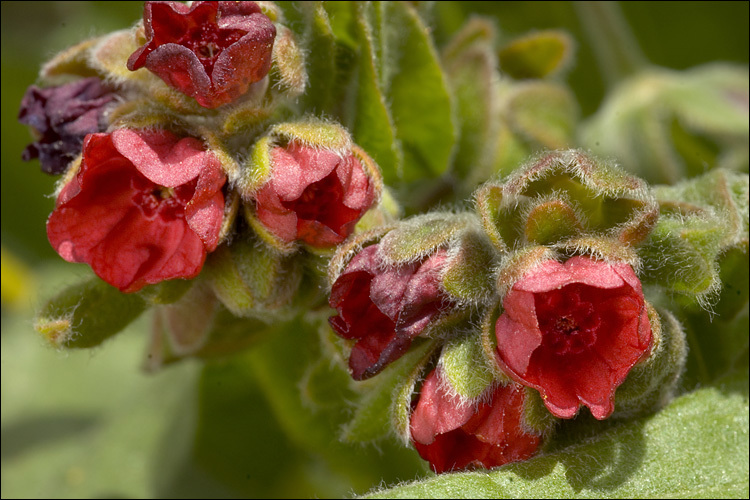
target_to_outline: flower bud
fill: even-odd
[[[507,177],[503,183],[491,182],[481,187],[476,193],[476,208],[486,232],[496,247],[501,250],[527,244],[561,244],[570,239],[585,236],[599,235],[618,240],[621,246],[636,245],[645,239],[658,218],[658,207],[646,184],[638,178],[630,176],[616,168],[576,150],[550,152]]]
[[[213,108],[234,101],[246,93],[250,85],[263,79],[269,71],[276,28],[255,2],[195,2],[190,6],[177,2],[146,2],[144,10],[145,43],[130,56],[127,62],[128,69],[133,71],[144,67],[155,74],[171,87],[195,99],[202,107]]]
[[[31,127],[38,139],[25,149],[22,156],[24,162],[39,157],[43,171],[50,174],[62,174],[73,160],[81,154],[84,138],[87,134],[105,131],[108,127],[107,110],[116,102],[115,94],[98,78],[87,78],[55,87],[41,88],[32,85],[23,97],[18,118],[20,122]]]
[[[332,285],[329,303],[339,313],[328,320],[334,330],[342,338],[355,340],[349,359],[349,367],[354,380],[362,380],[377,374],[388,364],[402,356],[410,346],[414,338],[425,333],[444,308],[447,300],[440,288],[440,274],[448,258],[446,249],[439,249],[417,261],[397,266],[388,266],[380,254],[381,244],[375,244],[366,247],[354,256]]]
[[[649,355],[652,345],[652,330],[640,282],[629,265],[600,262],[578,255],[562,264],[554,260],[544,261],[517,280],[502,301],[504,311],[497,321],[495,329],[500,364],[504,371],[516,381],[539,391],[549,411],[559,418],[573,418],[582,404],[587,406],[596,419],[605,419],[614,411],[614,390],[622,384],[633,366]]]
[[[219,247],[207,260],[205,268],[205,277],[210,287],[225,307],[235,315],[245,317],[266,317],[277,316],[289,307],[298,289],[302,276],[302,271],[299,259],[279,254],[260,242],[237,237],[230,243]]]
[[[358,221],[379,199],[382,184],[377,167],[364,151],[352,144],[349,134],[340,126],[321,121],[310,120],[305,122],[280,124],[273,126],[268,135],[259,141],[254,148],[243,178],[239,179],[238,186],[244,198],[253,200],[254,208],[248,211],[249,221],[263,239],[283,253],[293,250],[295,242],[299,241],[313,248],[329,248],[342,242],[353,232]]]
[[[490,390],[486,400],[476,406],[462,403],[447,392],[441,368],[437,368],[430,373],[425,380],[410,419],[411,438],[421,457],[429,461],[432,469],[438,473],[477,467],[491,468],[517,461],[525,460],[534,455],[542,440],[541,434],[527,428],[524,421],[526,392],[523,387],[513,382],[498,385]]]

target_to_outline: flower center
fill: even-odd
[[[317,221],[333,230],[336,234],[341,234],[342,226],[359,217],[359,212],[343,205],[344,192],[335,170],[322,179],[309,185],[302,193],[298,199],[281,203],[284,207],[295,212],[299,220]]]
[[[197,178],[183,185],[173,188],[156,185],[141,175],[133,177],[132,183],[133,191],[133,201],[147,219],[158,217],[166,221],[185,217],[184,210],[188,202],[192,199],[197,183]]]
[[[236,42],[247,33],[242,30],[238,30],[220,29],[216,24],[201,24],[190,30],[180,42],[180,44],[190,49],[198,58],[209,76],[211,76],[216,59],[223,50]]]
[[[593,297],[589,296],[590,287],[579,284],[571,284],[557,290],[536,294],[535,303],[539,325],[543,335],[543,344],[556,355],[571,355],[578,354],[587,350],[596,342],[598,330],[601,323],[601,314],[594,305]]]

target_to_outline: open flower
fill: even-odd
[[[103,132],[107,127],[105,113],[107,105],[113,102],[115,97],[102,83],[99,78],[88,78],[55,87],[42,88],[32,85],[23,97],[18,118],[21,123],[31,126],[38,138],[24,150],[22,157],[25,162],[38,157],[43,171],[50,174],[61,174],[81,152],[84,137],[90,133]]]
[[[447,259],[447,252],[442,249],[421,261],[385,269],[377,253],[379,245],[370,245],[357,254],[334,283],[330,295],[329,304],[338,311],[338,315],[330,318],[329,322],[338,335],[344,338],[357,340],[352,349],[349,361],[350,372],[355,380],[362,380],[377,374],[388,364],[404,354],[416,336],[423,332],[433,319],[438,315],[445,300],[439,289],[439,274]]]
[[[125,292],[134,292],[146,285],[174,278],[193,278],[200,272],[207,253],[217,247],[224,208],[223,186],[226,179],[216,155],[205,150],[200,140],[193,138],[180,138],[167,131],[141,131],[122,129],[108,134],[89,134],[84,141],[82,162],[78,171],[59,193],[55,209],[47,221],[47,232],[50,243],[66,261],[88,263],[100,278]]]
[[[231,102],[247,92],[250,85],[263,79],[269,71],[276,28],[255,2],[210,2],[198,1],[189,6],[179,2],[168,1],[164,2],[146,2],[144,10],[144,23],[147,42],[131,55],[126,66],[132,71],[145,67],[158,76],[168,85],[189,96],[194,97],[201,106],[212,108]]]
[[[572,418],[583,403],[597,419],[605,419],[614,411],[614,394],[633,366],[649,354],[652,343],[652,332],[640,282],[629,265],[622,263],[610,264],[577,255],[564,263],[552,260],[544,261],[516,282],[503,300],[504,312],[495,324],[500,363],[507,373],[521,384],[535,388],[540,392],[549,411],[559,418]]]
[[[440,382],[439,368],[429,374],[423,384],[419,398],[410,420],[411,440],[422,458],[428,461],[435,472],[440,473],[472,467],[490,468],[530,458],[536,451],[541,442],[541,436],[527,429],[523,422],[525,392],[523,387],[513,382],[497,386],[488,400],[475,405],[463,403],[446,392],[445,385]]]
[[[270,152],[272,173],[270,181],[261,188],[255,196],[257,218],[266,228],[284,242],[302,241],[314,247],[329,247],[339,244],[352,233],[357,222],[376,200],[376,188],[359,159],[351,152],[342,155],[329,149],[307,146],[293,140],[285,147],[273,147]]]

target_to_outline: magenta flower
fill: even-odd
[[[163,2],[146,2],[144,10],[144,25],[148,41],[129,57],[127,67],[132,71],[145,67],[158,76],[169,86],[195,99],[202,107],[213,108],[233,101],[246,93],[250,85],[263,79],[269,71],[276,28],[255,2],[228,2],[198,1],[189,6],[179,2],[167,1]]]
[[[359,160],[351,153],[341,155],[329,150],[309,147],[293,141],[285,147],[274,147],[271,151],[272,179],[256,193],[256,216],[266,228],[284,242],[302,241],[314,247],[330,247],[339,244],[352,233],[356,224],[375,201],[375,187]]]
[[[414,338],[420,334],[439,313],[445,301],[439,289],[439,274],[447,259],[446,250],[439,250],[421,261],[392,268],[385,268],[377,253],[379,245],[372,245],[365,248],[354,257],[332,287],[329,303],[339,313],[328,320],[337,334],[344,338],[357,340],[352,349],[349,361],[350,372],[355,380],[363,380],[380,372],[386,365],[402,356],[410,346]]]
[[[429,374],[423,384],[418,401],[410,419],[411,440],[422,458],[428,461],[435,472],[439,473],[476,467],[492,468],[512,462],[525,460],[534,455],[541,442],[541,436],[527,430],[523,422],[525,398],[524,387],[511,382],[507,385],[497,385],[489,400],[478,405],[460,404],[457,398],[451,397],[445,390],[445,385],[440,382],[440,367]]]
[[[60,86],[41,88],[31,85],[22,99],[18,120],[25,125],[31,126],[38,138],[24,150],[22,157],[25,162],[39,157],[42,170],[50,174],[61,174],[81,152],[84,137],[88,134],[105,131],[108,125],[105,116],[106,107],[115,100],[115,95],[102,85],[100,78],[87,78]]]
[[[553,260],[543,262],[516,282],[503,300],[504,312],[495,324],[500,363],[507,373],[520,383],[536,389],[540,392],[549,411],[559,418],[573,418],[582,404],[587,406],[596,419],[605,419],[614,411],[614,391],[625,379],[631,368],[650,353],[652,333],[640,282],[630,266],[624,263],[609,264],[577,255],[563,264]]]
[[[146,285],[176,278],[193,278],[200,272],[207,254],[217,247],[224,210],[224,199],[222,188],[226,179],[216,156],[205,150],[200,140],[193,138],[180,138],[167,131],[139,131],[124,129],[107,134],[90,134],[85,138],[80,169],[59,194],[56,207],[46,223],[49,242],[66,261],[88,263],[100,278],[125,292],[134,292]]]

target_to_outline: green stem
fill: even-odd
[[[642,52],[617,2],[574,1],[576,11],[585,33],[593,50],[605,83],[611,88],[626,77],[642,69],[648,65],[648,60]]]

